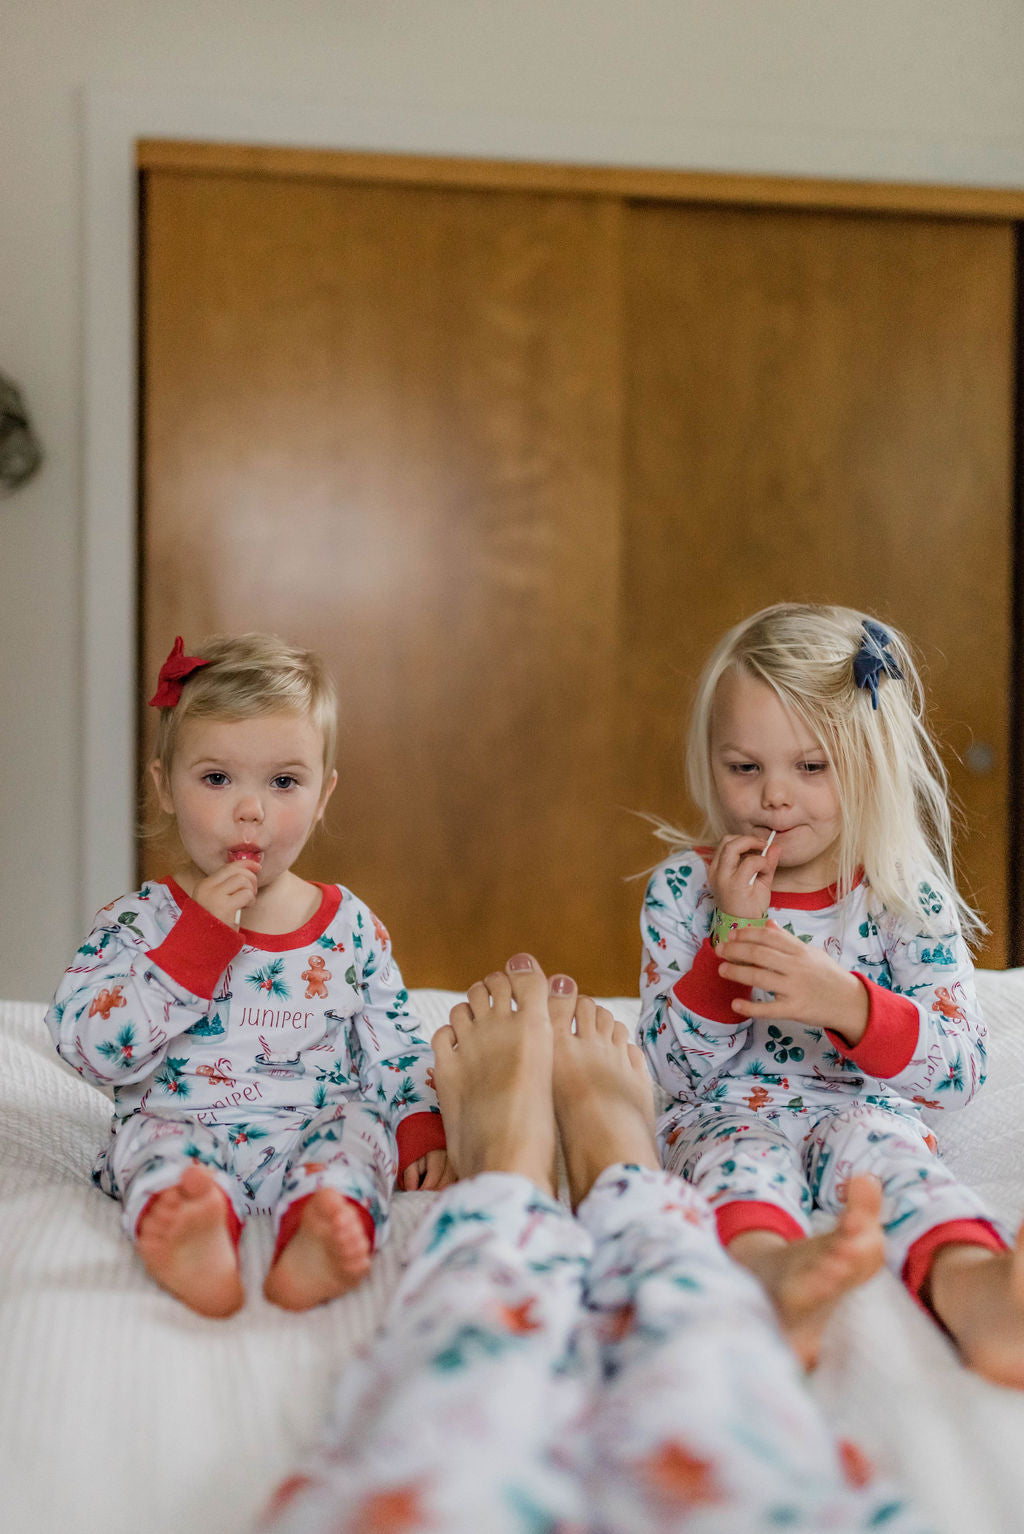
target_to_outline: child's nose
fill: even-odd
[[[777,774],[772,776],[766,775],[763,780],[762,793],[762,800],[765,805],[776,806],[783,806],[792,803],[792,787],[789,779],[784,775]]]
[[[236,818],[243,821],[263,821],[263,810],[261,800],[255,794],[247,794],[236,803]]]

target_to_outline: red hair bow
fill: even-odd
[[[177,636],[172,649],[159,672],[157,690],[149,702],[149,706],[172,708],[176,706],[180,698],[184,682],[198,670],[210,663],[205,659],[184,655],[183,636]]]

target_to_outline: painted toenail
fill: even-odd
[[[507,966],[510,971],[515,972],[520,972],[529,970],[533,968],[533,961],[530,955],[525,953],[520,953],[510,958]]]
[[[550,993],[557,996],[567,996],[573,993],[575,989],[575,983],[572,978],[566,975],[559,975],[552,978],[550,985]]]

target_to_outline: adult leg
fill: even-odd
[[[641,1054],[608,1013],[580,1001],[575,1034],[556,1030],[555,1101],[574,1201],[596,1244],[584,1293],[603,1351],[604,1384],[591,1419],[593,1530],[617,1534],[650,1534],[685,1529],[695,1534],[747,1534],[781,1527],[806,1530],[915,1529],[920,1527],[886,1488],[854,1487],[847,1479],[842,1456],[806,1387],[798,1363],[778,1332],[765,1293],[748,1272],[727,1257],[717,1239],[713,1214],[701,1194],[658,1167],[648,1078]]]
[[[396,1528],[460,1534],[514,1534],[583,1527],[583,1479],[572,1459],[573,1425],[589,1392],[588,1361],[575,1350],[582,1279],[591,1241],[554,1197],[550,1176],[555,1140],[551,1095],[551,1042],[547,982],[534,965],[476,986],[435,1039],[437,1088],[453,1160],[464,1180],[440,1193],[413,1241],[409,1265],[369,1356],[344,1374],[329,1445],[308,1472],[286,1484],[267,1520],[274,1534],[365,1534]],[[572,1013],[573,993],[555,1002]]]

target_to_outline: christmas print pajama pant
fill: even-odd
[[[487,1173],[444,1190],[413,1239],[409,1263],[380,1336],[341,1379],[333,1424],[316,1462],[282,1486],[262,1526],[263,1534],[380,1534],[396,1530],[452,1534],[765,1534],[770,1530],[835,1531],[881,1529],[900,1534],[924,1528],[890,1489],[871,1481],[854,1451],[839,1450],[803,1383],[798,1364],[779,1334],[761,1286],[723,1252],[706,1201],[670,1174],[621,1165],[604,1171],[576,1216],[513,1173]]]
[[[719,1214],[719,1231],[726,1242],[738,1229],[757,1228],[757,1220],[747,1219],[741,1204],[767,1205],[781,1217],[763,1225],[794,1237],[808,1233],[814,1207],[836,1216],[842,1210],[850,1177],[869,1173],[881,1182],[887,1265],[898,1276],[904,1275],[913,1246],[941,1226],[956,1222],[972,1222],[978,1242],[997,1249],[1006,1245],[1009,1233],[991,1217],[980,1197],[960,1182],[937,1154],[933,1137],[918,1118],[873,1104],[859,1103],[771,1120],[732,1105],[707,1105],[669,1118],[661,1127],[664,1164],[699,1189]]]
[[[395,1137],[378,1110],[361,1101],[330,1105],[313,1116],[280,1112],[249,1116],[209,1126],[186,1114],[136,1113],[120,1126],[93,1176],[101,1188],[122,1202],[124,1229],[133,1237],[140,1217],[152,1197],[177,1183],[189,1164],[205,1165],[224,1192],[240,1222],[253,1213],[274,1212],[276,1233],[287,1210],[322,1187],[334,1188],[365,1210],[375,1223],[377,1247],[384,1240],[389,1205],[398,1168]]]

